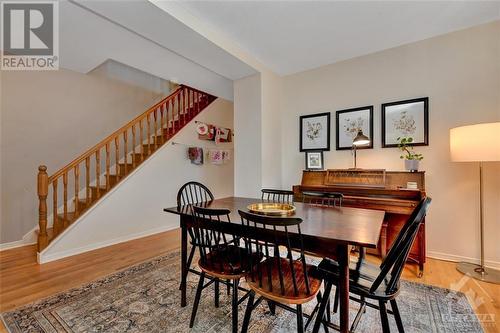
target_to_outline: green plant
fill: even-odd
[[[413,138],[409,137],[408,138],[404,137],[399,137],[397,139],[398,143],[398,147],[402,152],[404,154],[399,157],[402,159],[413,160],[417,160],[419,161],[423,159],[423,155],[414,153],[413,149],[415,149],[410,145],[413,141]]]

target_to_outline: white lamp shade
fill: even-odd
[[[493,123],[487,123],[472,125],[457,127],[450,130],[450,146],[451,160],[457,162],[475,162],[500,161],[500,122],[495,122]]]

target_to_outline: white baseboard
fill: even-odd
[[[39,264],[42,264],[57,260],[71,256],[94,250],[124,242],[152,235],[159,233],[164,232],[178,228],[178,224],[173,226],[165,226],[140,232],[135,234],[127,235],[108,240],[98,243],[91,244],[78,248],[71,249],[64,251],[48,255],[43,253],[37,253],[37,260]]]
[[[474,258],[455,255],[438,252],[432,251],[427,251],[427,257],[435,259],[437,259],[455,262],[468,262],[477,264],[481,263],[479,258]],[[496,261],[489,260],[485,260],[485,266],[487,267],[496,269],[500,269],[500,262]]]
[[[36,236],[36,232],[37,228],[34,228],[25,235],[23,237],[21,240],[5,243],[0,244],[0,251],[16,248],[24,246],[36,244],[37,242]]]

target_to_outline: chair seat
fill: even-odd
[[[293,262],[293,266],[295,273],[298,293],[295,293],[292,277],[291,267],[288,259],[275,257],[264,260],[260,265],[260,269],[262,276],[262,285],[260,281],[257,267],[254,267],[251,273],[247,273],[245,277],[246,281],[251,289],[268,299],[278,302],[288,304],[303,304],[313,299],[319,291],[322,281],[318,274],[316,266],[310,265],[306,265],[307,274],[309,278],[309,293],[307,293],[305,278],[302,262],[298,260]],[[279,266],[280,264],[284,283],[284,290],[282,291],[280,287],[280,279]]]
[[[252,264],[254,264],[261,260],[262,256],[255,253],[252,254],[252,259],[248,255],[246,249],[233,245],[229,245],[229,246],[213,250],[207,254],[205,261],[199,260],[198,265],[203,272],[214,277],[225,279],[234,279],[242,277],[249,270],[251,263],[250,258],[252,260]]]
[[[389,273],[380,286],[375,292],[371,293],[370,289],[378,275],[380,274],[381,270],[379,266],[367,262],[363,260],[362,262],[350,262],[349,269],[350,286],[350,291],[358,295],[379,300],[380,299],[393,299],[399,292],[399,284],[394,292],[388,294],[385,292],[387,284],[391,277]],[[322,274],[324,278],[332,281],[334,285],[338,285],[339,275],[339,266],[337,262],[326,257],[318,266],[318,271]]]

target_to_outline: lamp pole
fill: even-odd
[[[493,269],[485,266],[485,241],[484,237],[485,233],[484,224],[484,187],[483,162],[496,162],[500,161],[500,121],[493,123],[485,123],[462,126],[450,129],[450,151],[452,161],[459,162],[479,162],[479,191],[480,245],[480,257],[479,264],[467,262],[461,262],[457,264],[457,270],[466,275],[479,280],[496,284],[500,284],[500,270]]]
[[[352,149],[353,149],[354,161],[354,169],[358,168],[357,167],[357,146],[353,144]]]

